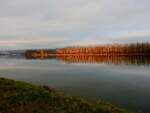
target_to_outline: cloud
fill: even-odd
[[[150,34],[150,30],[142,30],[144,31],[139,31],[125,32],[109,34],[103,35],[96,37],[86,40],[85,38],[85,40],[81,40],[77,42],[69,44],[71,45],[75,45],[80,46],[85,45],[83,46],[90,45],[95,45],[95,44],[97,45],[102,44],[121,43],[127,43],[142,42],[149,42]]]
[[[146,41],[150,41],[149,34],[150,26],[149,22],[150,18],[149,8],[150,0],[89,0],[36,0],[13,0],[15,1],[7,0],[0,0],[0,43],[1,43],[0,47],[7,48],[7,45],[3,46],[5,42],[5,44],[11,45],[15,48],[25,48],[46,47],[48,48],[60,46],[67,46],[73,44],[90,44],[105,43],[124,42],[122,41],[129,42]]]
[[[51,38],[53,37],[49,38],[51,37],[47,38],[36,37],[32,38],[31,38],[27,40],[26,38],[18,39],[6,39],[0,40],[0,48],[3,49],[26,49],[35,48],[33,49],[40,48],[48,48],[50,45],[52,49],[53,48],[61,47],[65,46],[63,42],[62,44],[62,41],[68,43],[69,43],[70,40],[67,39],[62,37],[55,37]],[[62,40],[59,40],[60,39]],[[22,48],[19,48],[20,47]]]

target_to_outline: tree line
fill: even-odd
[[[55,55],[57,56],[70,55],[150,55],[150,43],[134,43],[130,44],[109,44],[105,45],[91,46],[83,46],[69,47],[54,49],[40,49],[38,50],[34,49],[30,50],[26,50],[25,55],[28,58],[36,58],[41,57],[43,58]]]
[[[98,54],[105,55],[150,55],[150,43],[134,43],[130,44],[112,44],[102,45],[96,46],[76,47],[69,47],[61,48],[56,50],[56,54],[63,54],[61,55],[66,54],[89,54],[94,55]]]
[[[29,49],[31,50],[26,50],[25,53],[25,57],[28,59],[34,59],[43,57],[46,58],[51,58],[51,54],[56,54],[56,50],[54,49]]]

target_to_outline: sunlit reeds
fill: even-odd
[[[94,55],[98,55],[96,54],[101,55],[150,55],[150,44],[148,43],[135,43],[133,44],[114,44],[104,45],[84,47],[69,47],[58,49],[56,50],[56,54],[62,54],[60,55],[71,54],[79,54]]]
[[[47,49],[35,50],[27,50],[25,53],[26,58],[29,59],[52,59],[56,58],[57,60],[61,60],[70,63],[100,63],[123,64],[121,63],[125,64],[148,65],[150,64],[150,57],[149,59],[150,53],[150,44],[148,43],[135,43],[133,44],[117,44],[105,45],[81,47],[71,47],[61,48],[54,50]]]

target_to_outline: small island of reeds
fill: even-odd
[[[26,50],[25,54],[26,58],[31,59],[41,58],[42,59],[55,57],[66,56],[99,56],[149,56],[150,54],[150,43],[134,43],[130,44],[108,44],[104,45],[88,46],[76,46],[53,49],[48,49],[30,50]]]
[[[91,46],[87,46],[73,47],[69,47],[57,49],[56,52],[57,55],[71,55],[69,54],[74,55],[103,55],[105,56],[109,55],[107,56],[120,55],[124,56],[137,55],[150,55],[150,44],[148,43],[133,43],[131,44],[109,44],[103,45]]]

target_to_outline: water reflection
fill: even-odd
[[[90,55],[51,55],[53,56],[41,57],[43,58],[39,57],[25,57],[28,59],[43,59],[41,60],[50,59],[55,59],[59,61],[62,61],[68,63],[98,63],[96,64],[100,63],[99,64],[103,63],[108,64],[118,64],[133,65],[150,65],[150,57],[148,56],[118,56],[120,55],[116,56],[106,56]]]
[[[68,94],[83,96],[88,97],[86,98],[102,99],[118,105],[125,108],[130,109],[134,111],[143,111],[143,113],[150,113],[150,109],[149,105],[150,99],[150,69],[150,56],[112,56],[76,55],[46,55],[41,52],[42,56],[37,54],[33,57],[22,55],[15,55],[17,54],[12,55],[0,56],[0,76],[28,82],[41,85],[46,85],[50,87],[54,88],[67,93]],[[110,64],[124,64],[122,65],[109,65]],[[76,63],[81,63],[81,64],[76,65]],[[103,63],[108,64],[108,65],[103,65]],[[87,63],[86,65],[82,64],[83,63]],[[61,63],[65,61],[67,63]],[[138,66],[143,65],[145,66]]]

